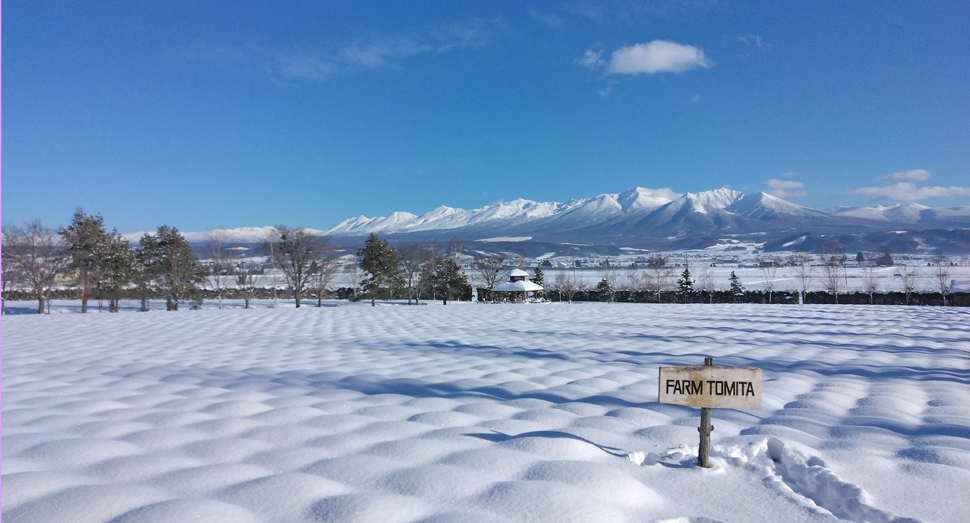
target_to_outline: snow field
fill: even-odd
[[[448,521],[551,522],[961,521],[968,518],[962,498],[970,482],[970,312],[924,307],[594,304],[349,307],[290,309],[214,310],[102,315],[7,316],[3,321],[2,516],[5,522],[176,522],[185,521],[278,522],[331,521],[444,522]],[[760,366],[764,372],[764,408],[759,411],[715,409],[711,470],[696,468],[699,410],[657,404],[657,366],[698,364],[711,355],[717,365]]]

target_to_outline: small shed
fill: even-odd
[[[543,287],[527,280],[528,273],[519,269],[513,269],[508,273],[509,281],[494,286],[490,291],[523,293],[521,295],[523,300],[527,298],[529,292],[543,291]]]

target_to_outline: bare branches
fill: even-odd
[[[647,259],[649,272],[646,286],[647,290],[654,293],[659,304],[662,292],[668,290],[673,273],[673,267],[668,264],[667,259],[660,255],[656,254]]]
[[[553,285],[556,291],[566,298],[567,302],[571,303],[576,294],[582,290],[585,290],[586,286],[585,282],[578,275],[575,268],[564,271],[558,271],[553,281]]]
[[[839,295],[843,288],[843,279],[847,278],[845,270],[845,264],[846,256],[841,253],[841,248],[834,242],[822,243],[822,253],[819,258],[823,265],[823,284],[826,290],[834,295],[836,304],[839,303]]]
[[[235,280],[236,288],[244,301],[245,308],[249,308],[251,300],[255,298],[262,280],[262,270],[257,269],[256,265],[250,257],[248,260],[244,260],[241,264],[235,275]]]
[[[909,264],[900,268],[899,274],[902,287],[906,297],[906,305],[909,305],[911,294],[915,292],[919,282],[922,277],[922,272],[917,264]]]
[[[778,258],[774,258],[767,261],[760,261],[759,265],[764,276],[764,283],[769,295],[768,300],[769,305],[772,301],[772,295],[774,288],[776,272],[778,268],[781,264],[781,260]]]
[[[490,294],[490,289],[497,285],[506,271],[504,256],[490,256],[483,254],[477,254],[474,259],[473,268],[477,281],[482,285],[485,290],[485,294],[484,298],[488,301]]]
[[[232,259],[234,252],[232,248],[232,244],[228,241],[228,236],[225,230],[216,229],[205,233],[205,246],[211,261],[210,279],[217,294],[219,308],[222,309],[223,294],[230,281]]]
[[[874,293],[879,289],[881,278],[875,265],[871,262],[863,268],[863,284],[870,297],[870,304],[874,304]]]
[[[812,257],[808,254],[796,252],[791,259],[791,263],[795,268],[797,277],[801,285],[801,301],[804,305],[806,301],[806,295],[814,278],[814,269],[812,263]]]
[[[274,227],[270,238],[265,246],[270,253],[275,265],[279,267],[293,288],[296,307],[300,307],[303,294],[313,273],[311,269],[312,264],[320,258],[325,246],[329,244],[329,240],[318,236],[305,228],[291,228],[281,225]]]
[[[697,280],[699,289],[703,292],[707,292],[709,297],[709,302],[713,303],[715,288],[715,284],[713,272],[709,266],[705,266],[699,271]]]
[[[946,306],[946,296],[950,293],[951,287],[951,279],[950,262],[939,250],[932,260],[932,276],[937,289],[941,293],[943,300],[943,305]]]
[[[48,301],[58,275],[63,273],[68,266],[69,258],[67,251],[58,247],[56,239],[57,235],[52,229],[43,226],[40,221],[33,221],[21,226],[4,226],[2,230],[2,250],[16,266],[38,301],[38,314],[43,314],[45,305]]]
[[[321,238],[322,245],[320,251],[319,257],[313,269],[313,282],[318,299],[318,307],[322,306],[323,295],[327,292],[327,288],[335,277],[339,269],[339,264],[340,250],[330,243],[329,237],[325,237]]]

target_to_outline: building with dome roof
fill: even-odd
[[[501,283],[493,287],[490,291],[501,292],[511,292],[516,293],[515,296],[521,296],[516,301],[527,299],[529,292],[535,292],[543,290],[543,287],[532,282],[527,279],[528,273],[520,269],[514,269],[508,272],[509,281]]]

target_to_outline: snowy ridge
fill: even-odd
[[[399,211],[386,216],[350,218],[325,231],[310,230],[320,234],[352,238],[374,234],[393,235],[441,233],[469,238],[512,237],[529,237],[539,241],[587,243],[625,241],[630,237],[645,239],[684,238],[716,234],[757,233],[812,228],[839,229],[849,225],[859,232],[897,226],[928,228],[970,228],[970,206],[939,209],[908,203],[885,207],[832,209],[828,211],[813,210],[764,193],[748,194],[728,188],[679,195],[668,188],[654,189],[636,187],[625,191],[565,202],[541,202],[519,199],[469,210],[442,205],[422,215]],[[261,242],[272,228],[265,226],[223,230],[230,242]],[[200,242],[206,240],[206,233],[190,232],[184,234],[189,241]],[[144,233],[123,235],[135,243]]]
[[[370,218],[360,217],[345,221],[328,231],[332,235],[352,235],[370,233],[397,234],[424,231],[465,229],[469,230],[500,229],[522,234],[537,235],[543,232],[560,232],[575,229],[587,229],[601,225],[616,229],[625,227],[676,228],[685,234],[698,227],[716,227],[746,219],[765,220],[788,217],[807,218],[820,218],[823,214],[762,193],[750,195],[727,188],[697,193],[678,194],[668,189],[649,189],[637,187],[620,193],[602,195],[563,203],[555,202],[537,202],[520,199],[468,211],[442,206],[420,216],[388,222],[383,218]]]
[[[842,207],[829,210],[835,215],[850,217],[861,218],[869,220],[902,224],[945,224],[955,222],[970,222],[970,206],[963,206],[947,208],[933,208],[910,202],[895,205],[857,208],[858,207]]]
[[[377,233],[394,234],[435,230],[447,230],[463,228],[502,227],[506,228],[527,224],[541,224],[563,218],[589,225],[590,220],[603,220],[622,213],[650,210],[670,202],[677,194],[667,189],[652,190],[637,187],[618,194],[605,194],[591,198],[566,202],[539,202],[523,199],[518,199],[470,210],[441,206],[421,216],[405,213],[396,213],[391,216],[399,215],[397,219],[359,217],[346,220],[326,232],[332,235],[351,235]]]

